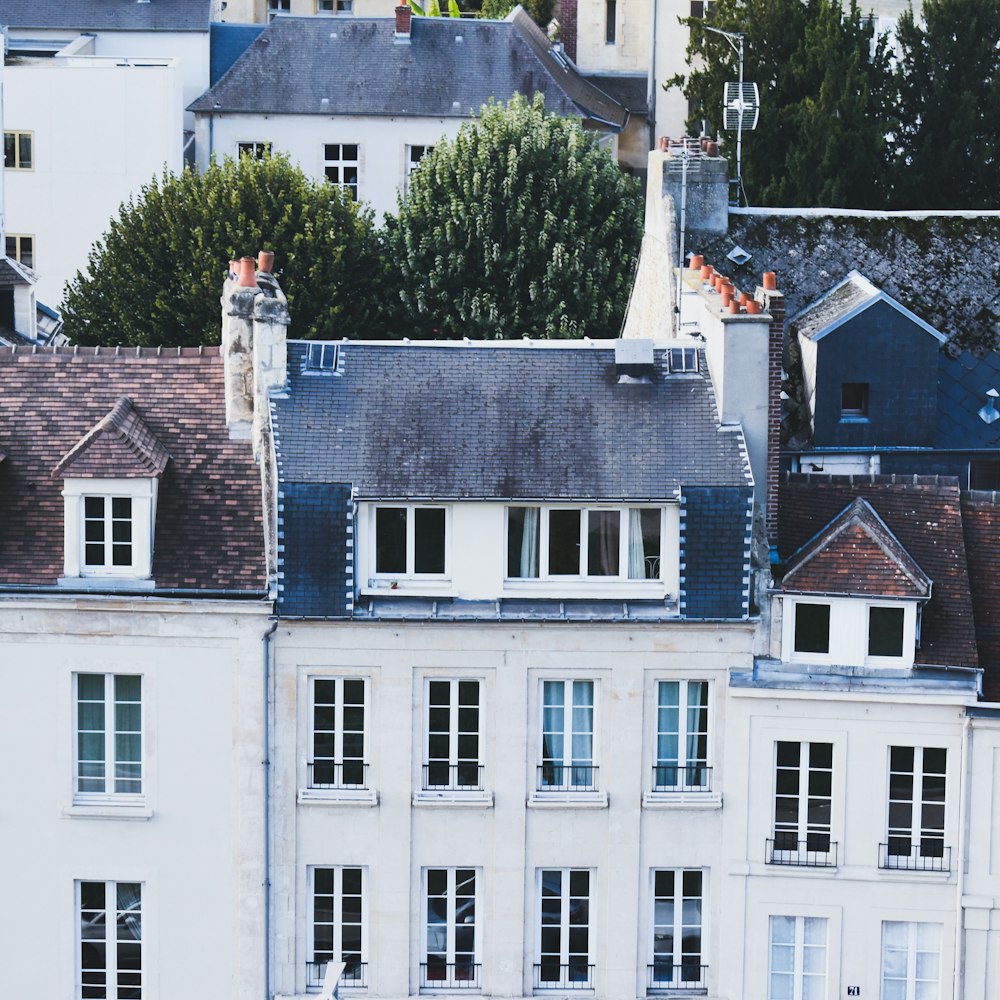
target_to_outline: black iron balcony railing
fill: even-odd
[[[652,993],[679,991],[706,991],[708,965],[700,965],[698,959],[684,960],[678,965],[672,964],[672,959],[661,961],[655,961],[647,966],[647,990]]]
[[[951,847],[945,845],[941,839],[922,838],[918,843],[912,843],[907,839],[890,837],[887,843],[879,843],[879,869],[896,870],[943,872],[951,872]]]
[[[710,792],[712,785],[712,768],[702,764],[674,765],[656,764],[653,768],[652,788],[654,792]]]
[[[473,762],[450,764],[442,762],[434,762],[423,765],[422,787],[426,791],[483,791],[483,766]]]
[[[431,960],[420,965],[420,988],[441,989],[479,989],[481,964],[462,960],[453,963]]]
[[[552,961],[543,961],[534,965],[534,989],[542,990],[592,989],[594,965],[581,960],[561,965],[557,959]]]
[[[838,863],[838,843],[831,841],[828,834],[809,834],[805,840],[796,840],[794,835],[777,834],[775,838],[766,840],[766,864],[808,867],[836,867]]]
[[[346,988],[367,988],[367,963],[351,959],[345,959],[345,967],[339,981],[339,986]],[[306,987],[312,989],[321,988],[324,984],[327,966],[334,959],[330,958],[317,958],[306,963]]]
[[[363,790],[368,788],[368,763],[352,760],[337,762],[330,760],[316,760],[307,763],[307,773],[308,787],[312,789],[358,789]]]
[[[537,767],[537,790],[541,792],[564,791],[598,791],[598,767],[591,765],[545,763]]]

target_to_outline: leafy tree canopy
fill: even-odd
[[[738,80],[738,57],[725,38],[706,30],[706,26],[744,34],[744,79],[759,85],[761,108],[757,130],[743,133],[742,176],[746,193],[753,204],[876,208],[885,207],[889,186],[891,151],[888,137],[896,126],[893,79],[886,35],[873,38],[873,28],[854,0],[844,7],[839,0],[716,0],[707,18],[682,19],[691,28],[687,55],[692,71],[666,81],[665,88],[680,87],[699,109],[689,125],[706,118],[713,133],[722,133],[724,82]],[[735,165],[735,133],[727,132],[726,154]]]
[[[912,8],[901,16],[896,30],[901,53],[898,79],[901,122],[898,131],[899,156],[896,178],[896,203],[898,208],[996,209],[1000,187],[1000,151],[996,142],[1000,131],[1000,0],[923,0],[922,23],[914,18]]]
[[[324,180],[316,183],[282,157],[244,158],[212,163],[204,172],[163,173],[124,205],[89,255],[87,274],[80,273],[68,284],[62,309],[67,337],[80,344],[184,345],[216,344],[220,337],[220,292],[227,259],[274,248],[277,273],[288,299],[296,337],[334,338],[379,335],[384,266],[370,212],[358,208],[347,194]]]
[[[637,182],[625,176],[596,138],[574,122],[547,112],[540,94],[530,102],[517,96],[506,106],[491,104],[484,108],[479,119],[463,126],[455,140],[438,143],[411,177],[408,196],[387,228],[388,246],[400,275],[403,321],[398,327],[413,336],[487,338],[617,336],[626,306],[642,231],[642,200]]]
[[[547,32],[549,25],[555,14],[556,0],[483,0],[480,13],[480,17],[495,19],[504,19],[519,3],[542,30]]]

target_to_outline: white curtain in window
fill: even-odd
[[[645,554],[642,535],[641,514],[640,509],[628,509],[628,579],[646,579],[645,560]]]
[[[537,578],[539,574],[538,558],[539,518],[540,509],[536,507],[526,507],[524,511],[524,518],[522,534],[520,560],[520,577],[525,578]]]

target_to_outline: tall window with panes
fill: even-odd
[[[708,764],[709,710],[709,681],[683,681],[658,681],[657,688],[655,762],[653,772],[653,790],[657,792],[711,791],[711,770]]]
[[[82,673],[76,675],[76,768],[75,791],[77,800],[86,801],[111,796],[140,796],[143,790],[142,769],[142,726],[141,677],[137,675],[123,675]]]
[[[359,144],[328,143],[324,145],[324,169],[325,175],[330,182],[348,192],[355,201],[358,199],[359,158]]]
[[[79,974],[78,996],[83,1000],[143,1000],[142,884],[137,882],[93,881],[78,881],[76,885],[77,894]]]
[[[312,679],[312,758],[308,765],[309,787],[319,789],[364,789],[368,787],[368,766],[366,758],[366,705],[367,683],[364,678],[316,677]]]
[[[82,564],[85,573],[98,575],[107,573],[124,572],[133,567],[133,499],[128,496],[84,496],[83,501],[83,557]]]
[[[597,769],[594,753],[595,682],[591,680],[547,680],[542,682],[542,704],[541,763],[538,768],[538,791],[585,791],[598,789]]]
[[[322,986],[328,963],[344,963],[345,967],[340,979],[340,986],[362,987],[367,985],[367,942],[365,905],[367,872],[363,867],[333,866],[311,868],[311,956],[307,962],[306,979],[308,987]]]
[[[584,869],[562,869],[539,870],[539,915],[538,962],[535,966],[534,985],[536,989],[586,989],[592,986],[590,895],[591,871]]]
[[[941,978],[942,924],[924,922],[885,921],[882,925],[882,1000],[939,1000],[941,993]]]
[[[432,679],[427,682],[427,757],[422,778],[425,790],[478,790],[483,788],[483,770],[480,760],[480,681],[461,679],[440,680]]]
[[[706,968],[703,964],[702,925],[703,873],[700,869],[664,869],[653,871],[653,930],[651,962],[648,968],[648,985],[651,990],[684,990],[704,988]]]
[[[769,919],[769,970],[767,1000],[826,1000],[827,943],[827,918],[777,915]],[[885,994],[882,1000],[890,1000]]]
[[[832,743],[777,741],[775,751],[774,836],[768,862],[779,864],[825,865],[836,864],[836,845],[831,842],[831,827],[833,748]]]
[[[425,871],[425,946],[420,978],[421,988],[474,988],[479,984],[477,901],[477,871],[473,868],[430,868]]]
[[[950,870],[950,851],[945,844],[945,807],[947,751],[943,748],[891,746],[889,750],[889,782],[887,842],[883,850],[881,867],[923,870]]]

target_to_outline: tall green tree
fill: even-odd
[[[1000,205],[1000,0],[923,0],[922,23],[915,18],[912,8],[899,18],[897,33],[901,54],[898,70],[899,103],[901,120],[897,135],[899,154],[896,165],[896,206],[900,208],[995,209]]]
[[[370,211],[359,209],[348,194],[324,180],[316,183],[282,157],[244,158],[212,163],[204,172],[163,173],[124,205],[90,253],[86,273],[80,273],[68,284],[62,309],[67,337],[80,344],[183,345],[217,344],[220,338],[220,292],[228,259],[274,249],[277,273],[288,299],[295,337],[335,338],[380,335],[385,266]]]
[[[642,200],[637,182],[621,173],[608,151],[577,123],[547,112],[540,94],[530,102],[518,95],[507,105],[486,105],[478,120],[465,124],[454,141],[439,143],[411,176],[409,192],[387,234],[391,256],[400,273],[403,317],[397,329],[413,336],[483,338],[617,336],[623,318],[641,238]]]
[[[707,19],[684,18],[691,31],[687,55],[693,70],[665,82],[665,88],[680,87],[697,108],[689,126],[707,119],[711,132],[726,136],[725,152],[735,167],[736,133],[723,131],[723,84],[738,79],[738,57],[725,38],[706,30],[706,26],[744,34],[744,79],[759,84],[761,108],[757,130],[743,133],[742,176],[747,197],[752,204],[876,208],[885,207],[890,177],[891,147],[887,137],[896,126],[892,69],[886,35],[874,36],[871,21],[863,15],[856,0],[844,5],[838,0],[716,0]]]

